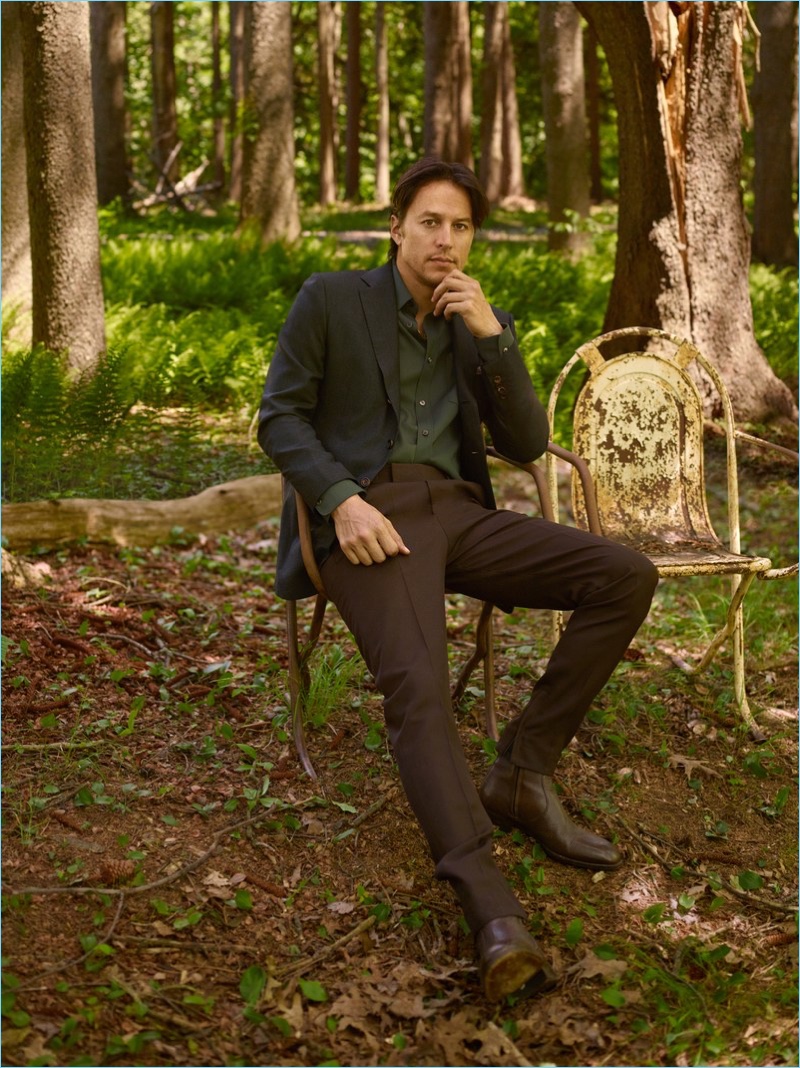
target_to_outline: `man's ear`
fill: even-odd
[[[401,221],[398,216],[393,214],[390,218],[390,235],[395,244],[399,246],[401,237]]]

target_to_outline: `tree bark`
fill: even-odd
[[[2,298],[5,311],[15,304],[22,314],[19,326],[19,340],[30,342],[30,324],[29,317],[32,295],[31,249],[27,191],[22,48],[20,15],[23,5],[5,0],[0,8],[2,23],[2,233]]]
[[[229,53],[230,57],[229,72],[230,95],[229,134],[230,155],[229,160],[229,186],[228,195],[233,202],[240,203],[242,195],[243,142],[241,111],[244,107],[246,62],[245,49],[245,15],[247,4],[244,0],[229,0]]]
[[[451,158],[453,121],[452,99],[453,69],[453,51],[451,45],[453,30],[453,4],[447,0],[443,2],[427,2],[423,2],[425,75],[424,80],[424,152],[426,156],[435,156],[441,158]]]
[[[389,96],[388,47],[385,12],[387,3],[379,0],[376,4],[375,27],[375,63],[377,110],[376,153],[376,184],[375,195],[377,203],[381,205],[388,204],[390,197],[390,166],[389,162],[390,148],[389,126],[390,118]]]
[[[20,5],[24,78],[24,109],[33,288],[33,345],[40,344],[55,352],[67,352],[69,364],[75,370],[93,367],[105,349],[104,309],[101,282],[90,64],[89,3],[32,2]]]
[[[485,192],[491,204],[498,204],[503,194],[502,182],[503,172],[503,111],[502,104],[503,20],[507,18],[507,1],[483,4],[484,24],[484,41],[482,71],[481,150],[479,176]]]
[[[516,69],[508,10],[507,5],[502,27],[501,89],[503,122],[503,199],[525,196],[525,190],[522,157],[522,145],[517,94]]]
[[[345,198],[351,202],[359,200],[360,176],[360,145],[362,96],[361,77],[361,34],[360,3],[346,3],[347,58],[346,65],[346,106],[345,175]]]
[[[214,533],[245,529],[280,513],[282,495],[280,475],[273,474],[248,477],[213,486],[192,497],[163,501],[141,500],[63,499],[59,500],[4,504],[2,510],[3,534],[9,549],[22,552],[37,548],[51,549],[80,540],[97,543],[144,547],[168,540],[172,529],[179,527],[191,534]]]
[[[252,3],[250,10],[247,49],[247,90],[245,110],[245,139],[243,192],[240,218],[242,223],[257,222],[264,243],[281,239],[291,241],[300,235],[299,206],[295,187],[291,7],[289,3]]]
[[[126,4],[122,2],[98,2],[94,0],[90,5],[90,25],[92,64],[92,95],[94,118],[95,158],[98,200],[102,206],[118,199],[127,204],[130,198],[129,166],[127,155],[127,110],[125,96],[126,70]]]
[[[775,415],[798,417],[792,392],[773,374],[754,337],[748,273],[750,250],[740,186],[740,57],[735,45],[745,13],[740,3],[686,3],[677,19],[668,4],[578,2],[577,6],[594,28],[607,56],[618,110],[620,204],[615,272],[605,320],[605,330],[634,325],[659,327],[692,339],[719,369],[727,384],[738,419],[760,421]],[[710,393],[701,382],[709,415],[714,415]]]
[[[472,143],[472,96],[471,31],[470,27],[469,4],[466,0],[459,0],[454,5],[453,19],[455,32],[454,57],[455,65],[453,86],[454,142],[451,149],[452,159],[470,168],[474,166]]]
[[[752,7],[760,34],[760,69],[756,73],[752,92],[755,151],[753,243],[753,257],[763,262],[780,267],[797,266],[798,250],[795,232],[793,187],[795,175],[792,128],[797,88],[796,73],[797,49],[797,4],[788,2],[761,2]]]
[[[337,17],[335,0],[319,0],[317,7],[318,31],[318,66],[320,129],[320,167],[319,200],[321,206],[325,207],[337,202],[336,166],[336,112],[337,108],[335,76],[336,30]]]
[[[151,25],[151,61],[153,104],[153,155],[156,168],[159,174],[165,174],[170,183],[175,184],[179,175],[179,165],[177,156],[178,132],[176,95],[177,91],[174,52],[174,3],[158,0],[150,5]]]
[[[211,88],[213,120],[213,170],[214,182],[218,184],[217,198],[224,196],[225,174],[225,131],[223,119],[222,100],[221,41],[220,12],[220,0],[212,0],[211,6],[212,20],[212,84]]]
[[[589,213],[589,187],[581,19],[573,3],[549,2],[539,6],[539,39],[546,148],[547,192],[549,221],[548,242],[549,249],[577,254],[586,246],[586,232],[576,226],[576,220],[585,219]]]
[[[584,39],[584,57],[586,96],[586,108],[589,158],[590,198],[594,204],[601,204],[604,198],[601,161],[600,116],[600,67],[597,35],[591,27],[587,27]]]

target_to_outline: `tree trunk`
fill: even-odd
[[[126,4],[122,2],[98,2],[94,0],[90,5],[90,16],[92,91],[98,200],[101,205],[106,205],[117,199],[127,203],[130,197],[129,168],[127,154],[127,112],[125,96],[126,70]]]
[[[360,51],[361,47],[361,12],[359,3],[348,3],[345,5],[347,38],[346,91],[345,198],[351,202],[359,200],[360,178],[360,145],[362,92]]]
[[[797,410],[791,392],[773,373],[754,338],[748,274],[749,242],[740,188],[741,136],[739,125],[740,56],[735,46],[745,12],[739,3],[687,4],[677,19],[668,4],[578,2],[577,6],[594,28],[607,56],[618,111],[620,204],[615,272],[604,329],[636,325],[659,327],[692,339],[719,369],[729,389],[738,419],[760,421],[779,414],[796,418]]]
[[[101,281],[90,63],[89,6],[87,2],[34,2],[20,5],[24,78],[24,108],[33,287],[33,342],[56,352],[68,352],[69,365],[76,370],[92,367],[105,349],[104,311]]]
[[[30,325],[29,316],[32,294],[31,248],[27,192],[22,48],[20,15],[23,5],[5,0],[0,8],[2,23],[2,174],[2,297],[6,312],[14,303],[22,314],[18,329],[20,343],[30,342]]]
[[[763,2],[753,5],[756,22],[761,33],[760,68],[756,74],[752,93],[755,144],[753,256],[762,262],[780,267],[796,266],[798,262],[797,238],[795,234],[793,188],[795,173],[792,127],[796,96],[797,26],[797,4],[787,2]]]
[[[503,113],[502,102],[503,20],[507,18],[507,1],[483,4],[484,22],[484,40],[482,74],[481,153],[479,174],[482,186],[491,204],[497,204],[502,197],[503,157]]]
[[[468,2],[429,2],[425,1],[423,15],[425,50],[425,79],[424,150],[426,154],[472,166],[471,122],[472,112],[472,83],[470,33]]]
[[[600,115],[600,67],[597,35],[589,25],[584,36],[584,55],[589,162],[590,198],[593,203],[600,204],[604,198],[601,161]]]
[[[230,89],[229,140],[230,149],[229,166],[229,198],[238,204],[241,200],[242,194],[243,138],[242,132],[241,111],[244,106],[246,62],[245,51],[245,16],[247,4],[244,0],[229,0],[229,79]]]
[[[222,105],[221,37],[220,20],[220,0],[212,0],[211,6],[212,20],[212,83],[211,87],[213,122],[213,171],[214,181],[219,187],[216,196],[221,199],[224,195],[225,175],[225,134]]]
[[[58,500],[3,504],[2,517],[4,537],[10,549],[23,552],[38,548],[51,549],[81,540],[125,546],[147,547],[168,539],[172,530],[177,526],[192,534],[213,533],[245,529],[280,513],[282,497],[280,474],[247,477],[213,486],[192,497],[164,501],[142,500],[112,500],[71,498]]]
[[[502,53],[501,66],[502,76],[501,89],[503,124],[503,166],[502,187],[504,199],[525,196],[525,190],[522,159],[522,142],[520,129],[516,79],[516,69],[507,4],[502,23]]]
[[[452,40],[453,30],[453,4],[447,0],[443,2],[430,2],[426,0],[423,4],[425,74],[424,79],[424,152],[426,156],[450,158],[453,126],[452,89],[454,76]]]
[[[376,4],[375,29],[375,60],[377,111],[376,152],[376,184],[375,195],[377,203],[381,205],[388,204],[390,197],[390,142],[389,133],[390,111],[389,102],[388,45],[385,15],[386,3],[379,0]]]
[[[245,224],[252,220],[259,224],[263,243],[282,239],[292,241],[300,234],[299,209],[295,183],[291,6],[287,3],[253,3],[250,10],[247,49],[247,90],[245,111],[244,178],[240,221]]]
[[[174,3],[161,1],[151,3],[150,9],[151,21],[151,61],[153,104],[153,159],[159,175],[164,174],[170,183],[175,184],[179,175],[179,166],[177,157],[178,133],[176,94],[176,78],[174,52]]]
[[[451,147],[452,159],[472,169],[474,163],[472,145],[472,94],[471,36],[469,6],[468,0],[459,0],[454,5],[453,21],[455,29],[453,94],[454,142]]]
[[[547,188],[549,224],[548,245],[551,250],[562,250],[577,255],[585,246],[587,233],[576,227],[576,220],[587,218],[589,211],[589,190],[581,19],[573,3],[549,2],[539,6],[539,40],[546,150]]]
[[[319,0],[317,7],[318,33],[318,66],[320,129],[320,166],[319,203],[324,207],[335,203],[337,199],[336,172],[336,112],[337,108],[335,78],[336,28],[337,19],[334,0]]]

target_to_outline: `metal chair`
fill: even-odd
[[[329,599],[313,553],[308,505],[296,490],[295,497],[302,556],[306,570],[317,592],[313,613],[307,636],[302,641],[298,620],[297,601],[287,600],[285,606],[289,665],[288,674],[293,740],[304,770],[313,780],[318,777],[309,755],[305,737],[305,713],[310,684],[310,659],[319,641]],[[494,657],[492,615],[494,607],[490,602],[483,602],[476,627],[474,651],[461,669],[451,691],[454,708],[458,707],[474,671],[482,662],[484,687],[484,716],[487,735],[496,741],[499,737],[495,707]],[[539,504],[545,518],[554,518],[548,496],[545,472],[533,464],[520,464],[506,459],[490,447],[486,454],[528,472],[538,492]]]
[[[639,549],[653,561],[661,576],[730,575],[731,595],[726,620],[691,673],[705,671],[727,638],[732,638],[735,703],[754,740],[766,739],[750,712],[745,685],[743,600],[754,579],[766,580],[797,575],[799,564],[773,569],[770,559],[741,552],[736,449],[737,439],[774,449],[797,460],[797,453],[737,430],[729,394],[715,366],[689,341],[655,329],[634,327],[610,332],[581,346],[566,364],[551,391],[547,412],[552,428],[559,398],[570,372],[578,368],[588,373],[573,410],[572,448],[565,457],[571,463],[586,465],[572,477],[572,501],[576,525]],[[714,531],[708,511],[704,470],[704,411],[700,393],[691,373],[693,368],[715,389],[721,414],[727,461],[727,539],[724,543]],[[555,455],[548,449],[548,486],[557,519],[558,507]]]

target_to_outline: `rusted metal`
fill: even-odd
[[[682,575],[730,575],[731,597],[724,625],[713,638],[694,671],[704,671],[727,639],[733,639],[734,689],[739,712],[755,738],[765,738],[749,710],[744,677],[744,631],[742,602],[754,578],[776,578],[798,573],[798,565],[773,569],[770,559],[741,553],[736,438],[752,439],[736,429],[730,397],[717,370],[692,342],[656,329],[634,327],[610,332],[581,346],[564,367],[551,392],[547,413],[552,427],[560,394],[569,374],[578,366],[589,372],[574,408],[572,450],[548,450],[548,486],[557,518],[558,502],[555,455],[573,464],[572,495],[575,523],[646,553],[663,577]],[[714,530],[707,505],[704,465],[704,413],[701,398],[689,371],[694,363],[701,369],[718,393],[727,462],[727,542],[723,542]],[[753,442],[770,448],[771,443],[752,438]]]

